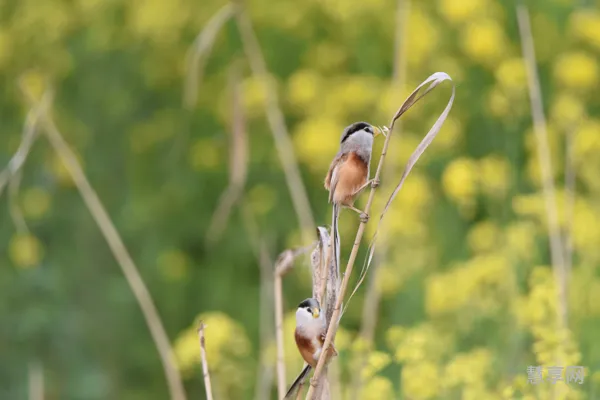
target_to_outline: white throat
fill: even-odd
[[[319,335],[325,327],[324,315],[322,314],[317,318],[315,318],[309,313],[304,309],[299,308],[296,313],[296,327],[299,332],[307,336],[311,337]]]

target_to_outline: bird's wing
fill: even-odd
[[[329,191],[329,202],[332,202],[336,187],[339,181],[339,170],[344,161],[348,158],[348,153],[338,153],[332,162],[325,181],[325,186]]]

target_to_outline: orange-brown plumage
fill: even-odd
[[[330,191],[329,202],[351,206],[353,205],[356,191],[364,185],[367,181],[369,166],[356,152],[348,152],[337,157],[333,160],[325,180],[325,188]]]
[[[305,337],[298,333],[298,329],[295,332],[295,340],[300,353],[305,362],[314,368],[316,366],[318,359],[314,359],[314,355],[318,349],[310,338]],[[325,333],[323,333],[318,337],[319,345],[321,348],[324,344],[325,338]],[[332,355],[336,355],[338,354],[335,348],[332,343],[331,350]]]

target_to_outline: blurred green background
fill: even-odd
[[[235,16],[226,20],[197,66],[193,64],[195,38],[225,3],[217,0],[3,0],[0,4],[0,163],[4,169],[18,149],[30,105],[22,89],[38,101],[49,87],[54,94],[50,113],[115,225],[149,289],[174,350],[189,399],[204,399],[195,320],[204,319],[215,399],[275,398],[275,353],[270,268],[280,251],[310,244],[313,224],[330,225],[330,210],[322,183],[344,127],[358,119],[385,125],[409,92],[433,72],[446,71],[456,82],[457,100],[439,135],[416,166],[382,224],[374,266],[344,315],[336,343],[340,354],[334,367],[336,398],[383,399],[600,399],[600,114],[600,2],[565,0],[529,1],[529,8],[544,105],[564,262],[552,266],[538,143],[534,134],[515,3],[496,0],[333,0],[281,1],[248,0],[244,15],[252,22],[269,74],[265,80],[251,67]],[[170,397],[160,358],[134,295],[63,162],[46,138],[42,123],[23,167],[0,196],[0,399],[165,399]],[[361,267],[382,206],[400,176],[405,161],[447,103],[451,86],[445,82],[407,113],[392,138],[373,215],[356,266]],[[310,272],[303,257],[284,281],[287,384],[303,366],[292,339],[296,305],[311,294]],[[526,367],[533,366],[586,366],[584,384],[528,385]],[[269,87],[275,90],[296,160],[284,153],[287,141],[276,143],[264,110]],[[309,217],[300,223],[281,160],[298,167],[309,204]],[[342,259],[346,261],[359,220],[350,211],[341,214]],[[30,387],[43,389],[44,397],[32,395]],[[232,179],[232,196],[221,197]],[[374,152],[379,154],[383,140],[377,139]],[[356,204],[364,208],[366,194]]]

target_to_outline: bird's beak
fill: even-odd
[[[319,310],[315,308],[313,311],[313,313],[312,313],[314,318],[318,318],[320,314],[320,311]]]

